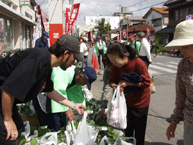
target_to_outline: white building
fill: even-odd
[[[33,27],[36,23],[35,24],[36,19],[34,7],[36,4],[35,0],[25,0],[26,3],[22,3],[22,0],[0,0],[0,53],[6,50],[6,51],[18,48],[25,48],[32,47],[34,46],[33,41]]]
[[[74,35],[80,37],[82,35],[83,35],[88,32],[93,31],[93,30],[95,26],[93,25],[76,25],[73,30],[74,30],[73,33]]]
[[[144,20],[143,17],[139,16],[136,16],[130,15],[132,16],[127,16],[123,17],[123,20],[121,24],[123,26],[127,26],[127,23],[129,27],[130,26],[132,25],[141,23],[146,22],[145,18]]]
[[[120,20],[124,17],[120,16],[121,17],[117,16],[85,16],[85,23],[86,25],[90,25],[97,26],[100,20],[103,18],[105,19],[105,24],[109,23],[111,25],[111,29],[115,29],[119,28],[119,24]]]
[[[145,20],[146,18],[146,23],[150,24],[150,25],[154,26],[154,28],[158,31],[166,27],[167,26],[169,21],[168,16],[169,12],[167,11],[167,7],[152,7],[143,17]]]

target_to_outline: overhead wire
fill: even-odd
[[[50,19],[50,23],[52,20],[53,16],[56,9],[57,4],[58,6],[58,0],[57,3],[55,5],[54,10]]]
[[[40,3],[40,6],[46,1],[44,0]]]
[[[165,3],[166,2],[162,2],[160,3],[154,4],[150,6],[139,9],[131,11],[129,12],[134,12],[143,10],[151,7],[154,6]]]
[[[129,8],[127,7],[132,7],[138,4],[140,4],[148,0],[143,0],[145,1],[142,1],[138,3],[128,6],[125,7]]]

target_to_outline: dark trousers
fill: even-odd
[[[103,50],[98,50],[99,53],[98,58],[99,67],[101,70],[101,61],[100,57],[104,58],[103,57]]]
[[[88,66],[88,56],[84,56],[86,67]]]
[[[141,59],[146,63],[147,67],[147,69],[150,63],[147,57],[148,56],[139,56],[140,60]]]
[[[33,103],[38,119],[40,126],[44,126],[47,125],[50,130],[53,131],[57,131],[62,127],[65,125],[66,125],[66,115],[63,113],[46,113],[42,110],[37,97],[33,98]]]
[[[149,106],[146,106],[148,107],[137,109],[139,108],[135,108],[127,107],[127,128],[125,130],[125,135],[128,137],[135,137],[136,141],[137,139],[137,144],[135,145],[144,145],[145,135],[146,130],[147,118]]]

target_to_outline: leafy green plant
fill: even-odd
[[[29,102],[18,105],[18,107],[20,114],[27,116],[27,117],[32,116],[37,116],[37,115],[33,107],[32,102],[33,101],[29,101]]]

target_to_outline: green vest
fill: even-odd
[[[139,56],[139,54],[141,45],[140,42],[134,41],[131,45],[130,43],[129,41],[127,44],[128,45],[130,45],[134,48],[136,48],[138,53]],[[135,44],[135,42],[136,42],[136,43]]]
[[[107,49],[106,43],[103,41],[102,40],[103,50],[103,54],[105,54],[106,53]],[[94,46],[95,47],[94,52],[95,53],[96,53],[98,57],[99,55],[99,50],[98,52],[97,41]]]
[[[74,70],[76,66],[72,66],[65,70],[65,71],[60,68],[60,67],[53,68],[52,75],[52,80],[54,84],[54,89],[60,93],[64,98],[66,98],[71,101],[75,103],[83,103],[84,106],[85,104],[84,96],[82,90],[82,86],[76,84],[71,87],[68,90],[67,88],[72,82],[74,78],[75,71]],[[58,103],[51,99],[51,111],[52,113],[65,112],[70,109],[70,108],[59,103]]]

